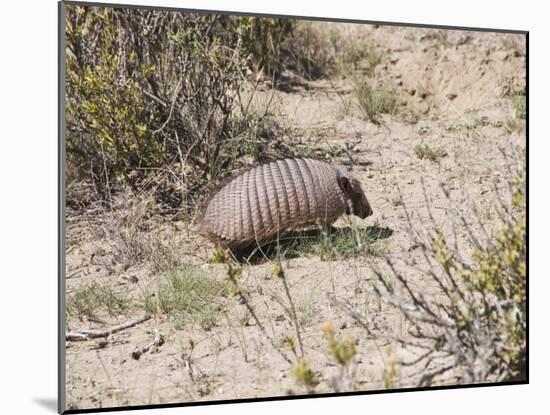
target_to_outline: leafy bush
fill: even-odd
[[[66,32],[67,59],[66,66],[67,171],[72,172],[67,181],[91,179],[100,197],[106,198],[123,183],[128,182],[136,173],[163,172],[167,178],[176,177],[180,184],[182,197],[175,202],[189,207],[197,193],[205,184],[216,181],[227,172],[237,167],[239,158],[255,149],[253,144],[262,129],[257,127],[264,114],[253,113],[249,105],[256,87],[246,80],[245,73],[253,58],[269,72],[279,70],[279,42],[290,29],[290,23],[284,20],[241,18],[219,15],[202,15],[190,13],[86,7],[68,5],[67,9]]]
[[[256,70],[262,70],[267,76],[278,78],[283,73],[285,57],[287,53],[283,47],[285,40],[290,37],[294,27],[293,21],[281,18],[267,18],[241,17],[236,22],[237,27],[236,30],[242,30],[242,35],[243,49],[250,58],[250,62]]]

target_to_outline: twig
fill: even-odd
[[[151,317],[150,315],[146,315],[138,319],[133,320],[117,325],[105,330],[79,330],[66,332],[66,341],[79,341],[97,338],[107,337],[113,334],[127,329],[149,320]]]
[[[166,107],[169,105],[160,98],[151,93],[144,89],[143,92],[143,93],[151,98],[156,101],[163,106]]]
[[[254,320],[257,326],[262,333],[269,342],[273,349],[279,353],[279,354],[287,363],[292,364],[291,360],[276,344],[272,337],[268,335],[268,334],[264,326],[263,326],[254,309],[250,303],[246,295],[242,291],[239,287],[236,279],[235,272],[230,262],[226,262],[227,268],[227,275],[229,280],[233,285],[236,290],[236,294],[238,298],[240,304],[244,305]]]
[[[180,79],[176,87],[171,104],[169,114],[166,120],[161,127],[153,131],[153,134],[156,134],[160,132],[167,126],[171,119],[173,114],[174,106],[175,108],[175,103],[179,94],[179,91],[181,86],[182,80]]]
[[[290,305],[290,309],[292,313],[292,317],[295,328],[299,346],[300,348],[301,356],[304,357],[304,350],[301,335],[300,329],[295,308],[286,279],[286,276],[282,268],[282,263],[281,265],[280,259],[276,270],[276,276],[280,278],[284,286],[286,295]]]

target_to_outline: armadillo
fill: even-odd
[[[372,214],[372,210],[358,180],[352,177],[346,170],[338,168],[325,161],[299,158],[289,158],[258,165],[237,175],[211,195],[208,202],[195,223],[197,232],[207,238],[218,246],[236,249],[255,241],[265,241],[285,231],[301,229],[311,224],[330,224],[344,214],[355,215],[364,218]]]

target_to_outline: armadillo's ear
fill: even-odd
[[[340,176],[339,179],[339,183],[342,189],[346,192],[348,192],[350,188],[350,183],[348,178],[344,176]]]

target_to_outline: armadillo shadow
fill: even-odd
[[[260,243],[251,244],[233,252],[236,259],[243,263],[257,264],[282,258],[288,259],[312,255],[319,255],[322,260],[333,260],[361,256],[377,255],[380,247],[380,242],[389,238],[394,231],[386,227],[372,226],[354,229],[350,227],[331,227],[286,232],[273,239]]]

